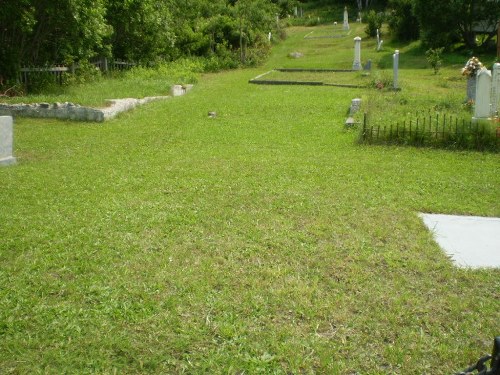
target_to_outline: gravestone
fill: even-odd
[[[384,41],[380,39],[380,33],[378,28],[377,30],[377,49],[375,50],[379,51],[381,50],[383,42]]]
[[[367,71],[371,70],[372,62],[370,58],[364,66],[363,65],[363,70],[367,70]]]
[[[354,115],[356,113],[360,110],[362,99],[358,98],[354,98],[356,99],[352,99],[350,109],[350,116]]]
[[[399,50],[395,50],[395,52],[393,55],[393,87],[396,91],[399,88],[398,83],[399,63]]]
[[[13,120],[12,116],[0,116],[0,165],[7,165],[14,164],[16,161],[15,157],[12,156],[13,146]]]
[[[360,70],[362,69],[361,62],[361,40],[362,40],[359,36],[354,38],[355,45],[354,48],[355,53],[354,54],[354,58],[352,70]]]
[[[492,74],[491,95],[491,116],[498,116],[499,109],[500,93],[500,64],[496,62],[493,66]]]
[[[476,76],[472,76],[468,78],[467,77],[466,96],[467,94],[466,102],[469,101],[475,101],[476,90],[477,82],[477,78]]]
[[[474,110],[474,118],[488,118],[490,115],[491,85],[492,78],[490,70],[485,69],[481,69],[477,74],[476,99]]]
[[[348,20],[348,16],[347,5],[344,10],[343,28],[344,31],[346,31],[350,29]]]
[[[271,42],[272,38],[272,34],[270,31],[268,34],[268,41]]]

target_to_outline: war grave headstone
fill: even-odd
[[[13,155],[13,120],[12,116],[0,116],[0,166],[13,164],[16,162],[16,158]]]

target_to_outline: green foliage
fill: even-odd
[[[369,87],[374,88],[378,90],[392,90],[393,86],[393,78],[390,74],[389,72],[382,70],[378,70],[373,74]]]
[[[417,19],[414,14],[413,9],[414,0],[391,0],[389,3],[389,11],[388,22],[391,33],[396,38],[402,41],[417,40],[419,37],[419,29],[420,27]]]
[[[113,32],[109,42],[112,49],[112,54],[114,57],[144,63],[157,59],[168,59],[172,54],[175,37],[172,27],[171,17],[167,3],[154,0],[107,0],[107,7],[106,18],[108,25],[112,28]]]
[[[176,0],[161,1],[151,0],[64,0],[56,2],[45,0],[4,0],[0,9],[0,23],[2,27],[0,34],[0,86],[15,83],[21,66],[43,66],[86,61],[94,57],[103,57],[123,59],[145,65],[150,65],[183,57],[204,57],[210,60],[211,70],[248,64],[253,65],[267,55],[268,47],[263,41],[269,31],[277,37],[283,33],[275,18],[276,14],[288,14],[296,2],[291,0],[272,1],[268,0],[251,1],[247,0],[216,0],[210,1]]]
[[[486,47],[496,34],[496,27],[497,22],[500,17],[500,2],[496,1],[481,2],[469,0],[447,1],[419,0],[414,0],[414,13],[420,23],[422,40],[426,46],[433,48],[446,45],[451,45],[457,42],[463,43],[466,48],[474,50],[482,45]],[[478,38],[474,29],[477,25],[478,20],[491,31],[484,33],[485,38]],[[477,44],[481,39],[481,45]]]
[[[434,70],[434,74],[438,73],[441,67],[442,63],[442,54],[444,50],[444,46],[439,48],[431,48],[429,49],[425,52],[426,58],[428,62]]]
[[[364,18],[364,22],[368,23],[367,24],[365,29],[365,33],[369,36],[374,38],[377,34],[377,29],[381,29],[383,21],[384,21],[384,17],[383,13],[378,13],[373,10],[370,10],[366,15]]]

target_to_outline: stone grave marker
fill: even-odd
[[[360,70],[362,69],[361,62],[361,40],[362,40],[359,36],[354,38],[355,45],[354,48],[354,58],[352,70]]]
[[[344,11],[343,26],[343,30],[346,31],[350,29],[348,19],[348,15],[347,6],[345,6]]]
[[[492,77],[490,71],[486,69],[481,69],[477,74],[476,94],[476,98],[474,110],[474,118],[488,118],[490,115],[491,86]]]
[[[380,39],[380,33],[378,28],[377,31],[377,51],[380,51],[382,47],[383,42],[384,41]]]
[[[398,83],[399,65],[399,50],[395,50],[395,52],[393,55],[393,87],[395,90],[399,89]]]
[[[492,74],[491,95],[491,115],[493,116],[498,115],[499,110],[500,92],[500,64],[496,62],[493,66]]]
[[[13,120],[12,116],[0,116],[0,165],[7,165],[16,163],[16,158],[12,156],[13,148]]]

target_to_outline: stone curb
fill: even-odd
[[[53,118],[74,120],[79,121],[102,122],[115,117],[120,113],[130,110],[140,105],[146,104],[153,101],[164,100],[169,98],[183,95],[192,89],[193,85],[174,85],[171,89],[169,96],[161,96],[147,97],[140,99],[131,98],[119,99],[111,99],[106,101],[109,105],[104,108],[98,108],[86,107],[67,102],[61,103],[13,104],[12,105],[0,103],[0,115],[41,118]]]

